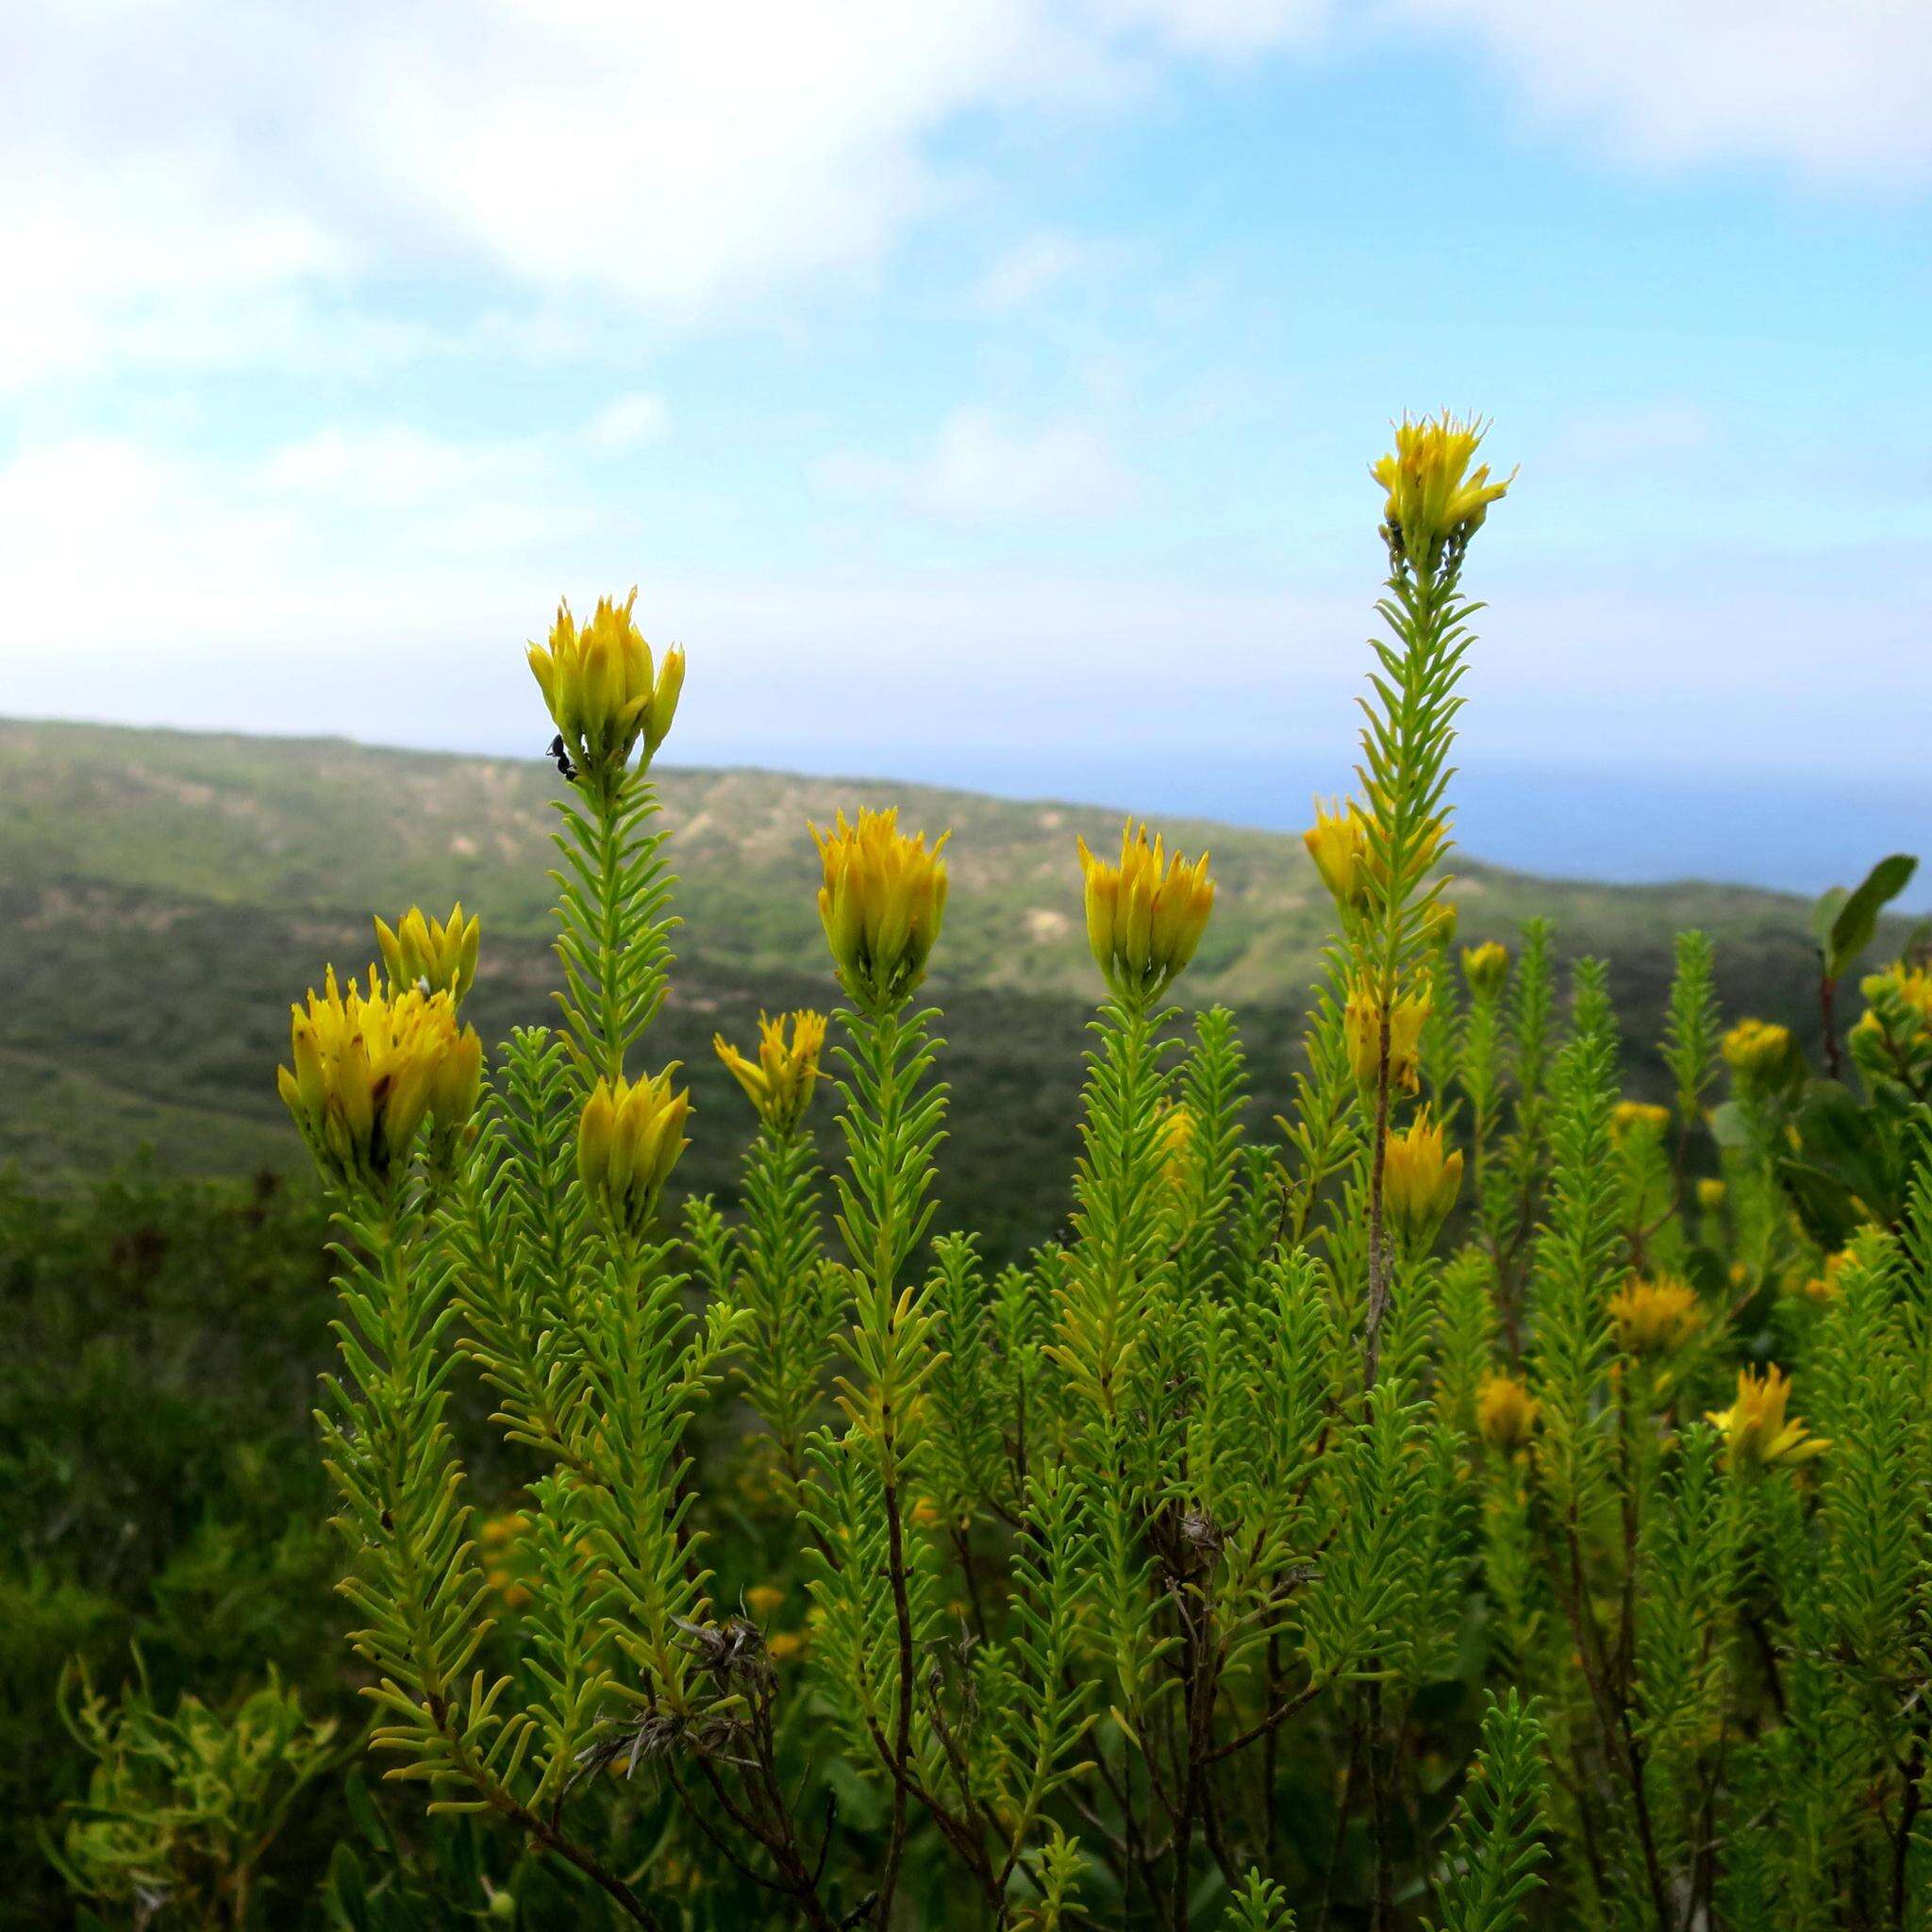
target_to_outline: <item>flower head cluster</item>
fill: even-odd
[[[1796,1051],[1791,1032],[1786,1026],[1748,1017],[1728,1030],[1722,1039],[1721,1051],[1740,1093],[1756,1096],[1771,1093],[1788,1084],[1796,1065]]]
[[[1688,1343],[1702,1326],[1703,1315],[1693,1288],[1680,1279],[1661,1275],[1653,1279],[1633,1278],[1610,1299],[1607,1309],[1618,1348],[1636,1357],[1650,1357],[1670,1354]]]
[[[567,603],[561,606],[546,644],[531,644],[527,656],[568,758],[589,775],[608,775],[625,768],[641,740],[647,763],[670,731],[686,672],[683,652],[674,646],[658,665],[632,615],[637,593],[635,588],[622,605],[601,597],[589,622],[579,628]]]
[[[291,1008],[291,1042],[292,1067],[278,1068],[277,1088],[325,1177],[340,1187],[385,1191],[408,1170],[419,1132],[432,1114],[440,1126],[460,1127],[475,1110],[480,1087],[483,1050],[475,1027],[458,1027],[453,1000],[447,991],[386,986],[372,965],[366,994],[353,978],[343,991],[330,968],[321,996],[310,989],[305,1004]]]
[[[1445,411],[1436,418],[1406,419],[1395,427],[1396,447],[1374,463],[1372,474],[1386,493],[1383,531],[1393,562],[1422,574],[1432,573],[1446,557],[1453,566],[1486,516],[1489,506],[1505,494],[1515,475],[1491,483],[1487,464],[1471,466],[1486,432],[1486,425],[1457,419]]]
[[[1810,1436],[1804,1423],[1786,1416],[1791,1383],[1774,1364],[1758,1376],[1746,1368],[1739,1373],[1737,1399],[1729,1410],[1709,1412],[1707,1417],[1724,1436],[1731,1467],[1766,1469],[1807,1461],[1824,1453],[1830,1446],[1826,1440]]]
[[[950,833],[942,834],[928,850],[924,836],[899,833],[895,809],[877,811],[862,808],[850,824],[841,810],[829,835],[811,827],[822,860],[824,880],[817,903],[827,942],[848,994],[866,1005],[891,1006],[903,1001],[921,983],[942,921],[947,896],[947,872],[941,854]]]
[[[746,1093],[765,1124],[778,1134],[788,1133],[797,1126],[808,1105],[816,1084],[826,1030],[826,1017],[812,1010],[799,1010],[774,1020],[760,1012],[758,1023],[759,1037],[757,1060],[749,1059],[719,1035],[714,1036],[714,1050]]]
[[[637,1238],[648,1228],[661,1191],[688,1142],[682,1132],[691,1108],[688,1092],[672,1091],[675,1063],[654,1077],[637,1081],[599,1079],[585,1104],[578,1127],[578,1174],[587,1195],[605,1224],[622,1238]]]
[[[1351,984],[1344,1009],[1344,1036],[1351,1065],[1359,1085],[1368,1090],[1376,1084],[1382,1061],[1382,1033],[1386,1020],[1389,1081],[1391,1089],[1413,1093],[1419,1090],[1421,1036],[1430,1010],[1430,999],[1423,992],[1400,995],[1391,1006],[1386,1005],[1365,980],[1358,978]]]
[[[1400,1237],[1420,1249],[1431,1243],[1456,1203],[1465,1162],[1460,1150],[1447,1150],[1444,1128],[1432,1124],[1425,1108],[1403,1133],[1388,1137],[1384,1163],[1384,1204]]]
[[[1150,841],[1144,827],[1124,826],[1119,862],[1111,864],[1096,857],[1081,838],[1076,843],[1083,873],[1086,920],[1090,948],[1110,989],[1123,999],[1158,997],[1191,960],[1211,913],[1215,893],[1207,854],[1191,865],[1177,853],[1169,858],[1159,836]]]
[[[1484,1443],[1507,1455],[1525,1448],[1530,1441],[1540,1415],[1541,1404],[1521,1381],[1505,1374],[1493,1373],[1485,1376],[1477,1389],[1475,1400],[1476,1427]]]
[[[1507,949],[1499,942],[1491,941],[1462,949],[1460,958],[1463,977],[1474,998],[1479,1001],[1490,1001],[1498,997],[1507,984],[1510,963]]]
[[[1624,1100],[1614,1105],[1610,1115],[1609,1130],[1612,1142],[1619,1147],[1641,1148],[1658,1141],[1670,1124],[1672,1117],[1669,1108],[1652,1103]]]
[[[459,900],[446,922],[425,917],[419,908],[411,907],[392,928],[378,916],[375,921],[375,932],[391,981],[399,986],[420,985],[426,991],[448,992],[453,1004],[459,1006],[474,981],[478,960],[480,920],[474,916],[466,919]]]
[[[1863,979],[1860,990],[1868,1005],[1848,1037],[1854,1060],[1870,1078],[1902,1080],[1914,1089],[1922,1089],[1932,1073],[1932,970],[1899,964]]]

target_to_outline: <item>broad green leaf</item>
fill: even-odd
[[[1918,864],[1914,856],[1895,854],[1880,860],[1844,901],[1833,920],[1824,951],[1828,977],[1836,978],[1844,973],[1872,941],[1881,908],[1908,885]]]

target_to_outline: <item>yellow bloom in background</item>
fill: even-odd
[[[1390,1136],[1385,1152],[1383,1186],[1384,1206],[1402,1238],[1421,1248],[1432,1241],[1456,1203],[1465,1164],[1460,1150],[1446,1150],[1444,1128],[1431,1124],[1425,1108],[1403,1134]]]
[[[924,834],[908,835],[898,832],[895,809],[876,811],[861,808],[855,824],[848,824],[841,809],[830,835],[810,827],[823,862],[824,882],[817,899],[822,924],[844,987],[856,1001],[889,1006],[903,1000],[920,984],[941,924],[947,895],[947,874],[941,853],[950,834],[943,834],[928,850]]]
[[[671,1089],[675,1062],[655,1077],[634,1082],[600,1078],[584,1105],[578,1135],[578,1172],[585,1192],[607,1224],[620,1235],[636,1237],[648,1227],[662,1189],[688,1141],[682,1134],[691,1107],[688,1093]]]
[[[1691,1340],[1703,1324],[1703,1315],[1693,1288],[1675,1277],[1661,1276],[1652,1279],[1632,1279],[1608,1301],[1608,1312],[1618,1347],[1635,1357],[1651,1357],[1673,1352]]]
[[[343,991],[330,967],[323,994],[309,991],[306,1005],[291,1007],[291,1043],[293,1067],[277,1068],[277,1088],[325,1177],[341,1186],[385,1189],[408,1168],[419,1130],[434,1108],[444,1124],[459,1124],[475,1105],[481,1066],[481,1043],[473,1027],[459,1029],[448,992],[387,989],[372,965],[366,996],[353,978]]]
[[[1120,860],[1113,865],[1097,858],[1080,838],[1076,843],[1083,874],[1086,920],[1091,950],[1110,989],[1123,999],[1158,997],[1191,960],[1211,913],[1215,892],[1207,853],[1191,865],[1176,853],[1170,859],[1158,836],[1150,842],[1145,827],[1124,825]]]
[[[1620,1147],[1660,1140],[1671,1123],[1672,1115],[1668,1108],[1656,1104],[1626,1100],[1618,1102],[1612,1108],[1609,1124],[1610,1140]]]
[[[1789,1027],[1747,1017],[1724,1034],[1720,1049],[1740,1091],[1761,1092],[1779,1086],[1794,1065],[1794,1042]]]
[[[1418,992],[1400,996],[1387,1014],[1389,1075],[1391,1088],[1412,1093],[1418,1091],[1420,1078],[1420,1044],[1423,1028],[1431,1008],[1427,995]],[[1344,1035],[1352,1068],[1360,1086],[1372,1089],[1377,1080],[1382,1050],[1383,1005],[1364,981],[1354,981],[1344,1009]]]
[[[480,920],[474,916],[466,919],[459,900],[445,922],[425,917],[419,908],[411,907],[392,928],[378,916],[374,922],[380,949],[391,984],[404,987],[421,984],[426,991],[445,991],[458,1007],[475,980],[479,950]]]
[[[1479,1384],[1475,1399],[1476,1427],[1482,1441],[1500,1452],[1512,1453],[1528,1445],[1537,1424],[1541,1407],[1523,1382],[1502,1373],[1491,1373]]]
[[[1351,801],[1324,805],[1319,797],[1315,800],[1315,824],[1303,833],[1303,841],[1320,876],[1341,908],[1357,907],[1366,895],[1367,874],[1364,822],[1357,807]]]
[[[775,1612],[785,1600],[786,1592],[782,1587],[770,1584],[760,1584],[750,1587],[745,1592],[744,1600],[746,1607],[755,1617],[767,1618]]]
[[[1396,447],[1374,463],[1372,474],[1386,493],[1383,533],[1392,555],[1419,572],[1432,572],[1446,553],[1457,557],[1485,519],[1489,506],[1505,494],[1515,475],[1492,484],[1487,464],[1470,468],[1486,432],[1486,425],[1457,419],[1445,411],[1436,418],[1407,419],[1395,426]]]
[[[1758,1376],[1747,1369],[1739,1371],[1737,1400],[1729,1410],[1707,1413],[1707,1419],[1724,1436],[1731,1466],[1764,1468],[1801,1463],[1824,1453],[1830,1446],[1826,1440],[1810,1436],[1804,1423],[1786,1416],[1791,1383],[1774,1364]]]
[[[783,1631],[771,1635],[766,1643],[767,1655],[775,1662],[789,1662],[803,1656],[808,1646],[808,1640],[804,1632]]]
[[[816,1084],[827,1024],[824,1016],[806,1008],[774,1020],[761,1012],[758,1019],[759,1040],[757,1061],[750,1060],[718,1035],[714,1035],[714,1051],[743,1089],[765,1124],[780,1134],[791,1131],[804,1116]]]
[[[1507,948],[1498,941],[1486,941],[1475,946],[1462,948],[1461,968],[1465,981],[1474,996],[1479,1000],[1489,1000],[1499,996],[1507,981],[1510,961]]]
[[[1864,978],[1859,987],[1868,1006],[1850,1032],[1848,1042],[1855,1062],[1869,1075],[1918,1083],[1932,1062],[1932,971],[1898,964]]]
[[[1853,1257],[1853,1247],[1847,1246],[1826,1257],[1821,1274],[1807,1280],[1802,1287],[1802,1292],[1807,1299],[1825,1306],[1838,1299],[1842,1292],[1841,1275],[1845,1267]]]
[[[588,774],[602,775],[624,768],[641,740],[647,763],[667,736],[676,709],[685,673],[684,653],[674,646],[658,665],[632,615],[637,594],[635,587],[622,605],[601,597],[590,621],[579,629],[567,603],[561,605],[546,644],[531,644],[526,655],[568,757]]]
[[[1726,1184],[1721,1179],[1713,1177],[1700,1178],[1696,1184],[1696,1197],[1700,1207],[1708,1212],[1718,1212],[1724,1205],[1727,1194]]]

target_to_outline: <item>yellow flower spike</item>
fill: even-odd
[[[830,834],[810,827],[821,857],[824,879],[817,898],[822,924],[844,989],[857,1001],[874,1008],[902,1003],[921,983],[942,921],[947,894],[947,872],[941,854],[951,833],[943,834],[928,850],[924,834],[906,835],[897,830],[896,808],[878,811],[861,808],[851,824],[841,810]]]
[[[1739,1372],[1737,1399],[1728,1410],[1708,1412],[1707,1418],[1724,1437],[1729,1464],[1732,1469],[1767,1469],[1802,1463],[1827,1451],[1828,1440],[1811,1436],[1802,1421],[1786,1416],[1791,1383],[1774,1364],[1758,1376],[1747,1369]]]
[[[1402,1134],[1391,1134],[1384,1153],[1383,1203],[1400,1237],[1419,1250],[1432,1242],[1456,1203],[1465,1164],[1461,1150],[1447,1150],[1444,1128],[1431,1122],[1425,1108]]]
[[[636,1239],[649,1227],[661,1191],[688,1141],[682,1132],[690,1111],[689,1094],[672,1090],[675,1062],[657,1076],[636,1081],[600,1079],[585,1102],[579,1124],[577,1174],[587,1196],[604,1224],[621,1238]]]
[[[1358,978],[1351,985],[1344,1011],[1344,1035],[1351,1064],[1358,1084],[1368,1090],[1375,1085],[1380,1064],[1384,1007],[1365,981]],[[1427,995],[1418,992],[1400,996],[1388,1013],[1389,1078],[1391,1090],[1416,1093],[1420,1083],[1420,1044],[1423,1028],[1431,1008]]]
[[[641,741],[646,765],[669,733],[683,684],[685,662],[680,649],[668,650],[659,669],[634,619],[635,587],[622,604],[601,597],[590,621],[579,628],[566,602],[561,606],[546,643],[528,647],[527,657],[569,760],[583,773],[600,780],[623,770]]]
[[[1075,841],[1081,866],[1089,946],[1111,991],[1124,1000],[1152,1000],[1165,991],[1191,960],[1211,914],[1216,888],[1208,873],[1208,854],[1190,865],[1178,853],[1169,858],[1158,836],[1149,841],[1145,826],[1124,825],[1120,860],[1113,865],[1096,857],[1081,837]]]
[[[1796,1064],[1794,1041],[1789,1027],[1747,1017],[1726,1032],[1721,1041],[1721,1054],[1732,1071],[1734,1080],[1740,1092],[1758,1094],[1768,1093],[1786,1084]]]
[[[824,1015],[803,1009],[774,1021],[760,1012],[758,1056],[754,1063],[719,1035],[714,1035],[714,1051],[741,1086],[765,1124],[780,1135],[793,1130],[802,1119],[815,1089],[827,1024]],[[789,1017],[791,1039],[785,1038]]]
[[[1462,974],[1473,996],[1480,1001],[1491,1000],[1499,996],[1507,984],[1510,963],[1507,949],[1497,941],[1486,941],[1475,946],[1463,948],[1460,957]]]
[[[1366,895],[1367,873],[1364,824],[1358,808],[1351,801],[1324,803],[1319,797],[1315,801],[1315,824],[1303,833],[1303,841],[1322,879],[1341,908],[1349,909],[1359,907]]]
[[[400,986],[422,984],[428,991],[445,991],[458,1007],[475,980],[479,950],[480,920],[474,916],[466,919],[459,900],[445,922],[425,917],[419,908],[412,907],[399,918],[393,929],[378,916],[374,922],[381,953],[391,983]]]
[[[1607,1311],[1618,1348],[1632,1357],[1650,1357],[1667,1355],[1686,1345],[1702,1327],[1704,1319],[1694,1289],[1679,1278],[1661,1276],[1652,1279],[1632,1278],[1608,1301]]]
[[[1488,428],[1476,420],[1460,420],[1446,412],[1418,421],[1406,417],[1395,428],[1395,449],[1374,463],[1371,474],[1386,493],[1383,531],[1392,560],[1422,574],[1432,574],[1446,558],[1453,569],[1492,504],[1506,493],[1517,474],[1491,483],[1487,464],[1470,468]]]
[[[1611,1142],[1621,1148],[1628,1146],[1639,1147],[1647,1142],[1659,1141],[1671,1123],[1672,1115],[1668,1108],[1655,1104],[1625,1100],[1617,1103],[1612,1109],[1609,1124]]]
[[[1510,1454],[1525,1448],[1531,1441],[1541,1407],[1524,1383],[1505,1374],[1493,1373],[1484,1376],[1475,1396],[1476,1431],[1487,1445],[1502,1453]]]
[[[291,1047],[294,1067],[277,1069],[277,1088],[325,1178],[339,1187],[384,1191],[408,1169],[423,1122],[439,1100],[454,1108],[467,1095],[474,1109],[475,1081],[480,1081],[480,1041],[473,1050],[474,1028],[459,1034],[450,993],[421,987],[385,988],[375,966],[369,968],[367,995],[353,978],[343,990],[330,968],[321,996],[310,990],[305,1006],[291,1007]]]

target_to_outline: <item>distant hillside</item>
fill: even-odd
[[[0,720],[0,1155],[44,1174],[125,1157],[146,1140],[172,1168],[225,1171],[291,1160],[293,1146],[273,1095],[272,1068],[286,1041],[286,1005],[328,961],[359,968],[371,951],[368,912],[463,900],[485,916],[485,970],[477,1003],[485,1031],[543,1015],[548,979],[549,802],[562,783],[541,758],[523,763],[368,748],[338,741],[256,739]],[[1118,838],[1118,821],[1092,808],[744,770],[660,772],[686,927],[660,1050],[687,1059],[705,1118],[691,1169],[702,1185],[727,1184],[742,1124],[730,1095],[711,1077],[710,1028],[744,1029],[757,1007],[831,997],[813,902],[817,866],[806,823],[855,805],[897,803],[908,825],[951,830],[952,901],[933,978],[954,1044],[956,1181],[1021,1208],[1011,1138],[1038,1133],[1070,1155],[1067,1115],[1095,979],[1082,940],[1074,837]],[[1697,924],[1718,940],[1725,992],[1735,1005],[1807,1024],[1807,908],[1793,899],[1743,888],[1599,886],[1533,879],[1464,860],[1454,891],[1465,939],[1510,937],[1532,911],[1554,919],[1564,952],[1606,956],[1632,1038],[1654,1038],[1674,930]],[[1286,1078],[1293,1014],[1312,975],[1331,911],[1297,839],[1200,823],[1164,822],[1160,829],[1190,851],[1211,846],[1222,895],[1187,992],[1241,1009],[1267,1091]]]

